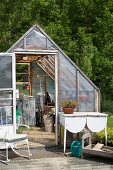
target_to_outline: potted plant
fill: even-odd
[[[64,100],[62,103],[62,108],[64,113],[67,114],[72,114],[73,113],[75,108],[77,107],[77,102],[72,100]]]

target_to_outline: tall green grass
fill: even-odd
[[[108,116],[107,125],[107,127],[109,127],[113,128],[113,116]]]
[[[107,127],[107,143],[109,146],[113,146],[113,116],[108,116]],[[98,142],[105,143],[105,132],[103,129],[103,131],[96,133],[94,133],[93,139],[94,141],[92,142],[97,143]]]

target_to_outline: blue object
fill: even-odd
[[[71,152],[72,156],[77,157],[81,157],[82,153],[82,146],[80,142],[76,140],[73,142],[72,141],[71,148]]]

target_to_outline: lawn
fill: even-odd
[[[108,146],[113,146],[113,116],[108,116],[107,125],[107,136]],[[105,143],[105,131],[104,130],[100,132],[94,134],[94,140],[96,144],[98,141],[102,143]]]
[[[113,129],[113,116],[108,116],[107,125],[107,127],[112,127]]]

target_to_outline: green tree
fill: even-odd
[[[112,79],[113,71],[113,24],[113,1],[111,0],[64,0],[18,0],[1,0],[0,3],[0,52],[5,51],[19,39],[29,28],[35,24],[39,24],[47,33],[65,52],[93,81],[101,90],[101,93],[106,94],[112,97],[113,91],[113,77]]]

